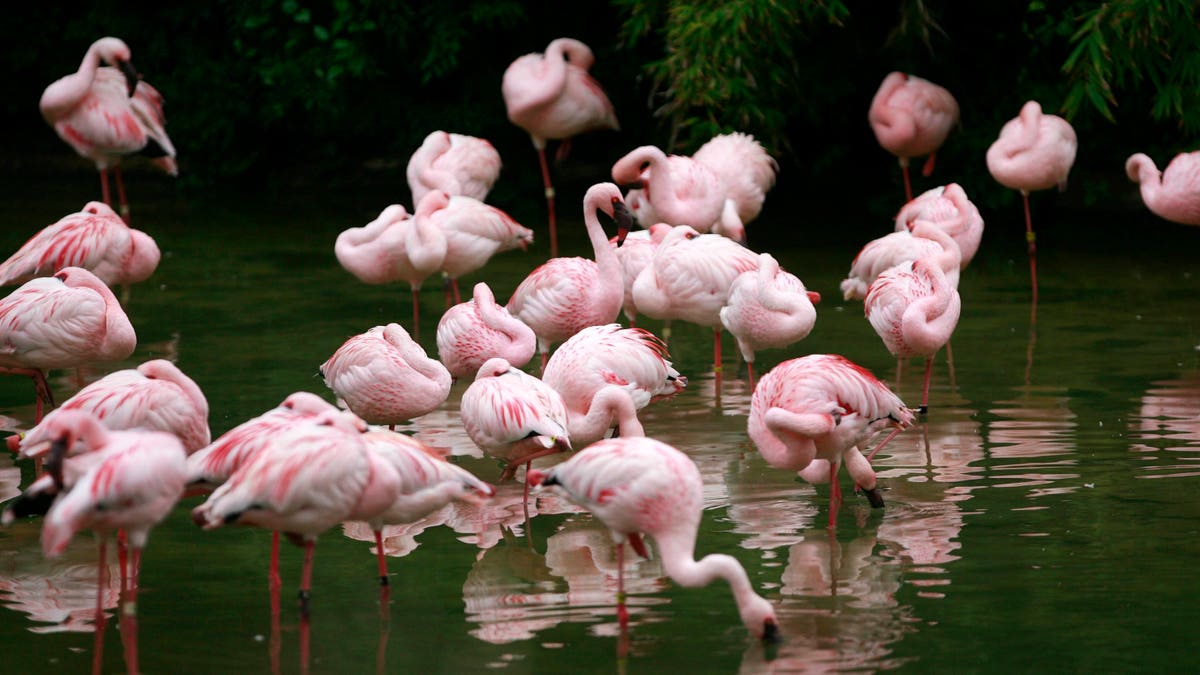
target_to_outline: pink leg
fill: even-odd
[[[127,538],[124,530],[118,530],[117,539],[117,545],[120,576],[120,588],[123,593],[128,588],[128,584],[130,580],[130,573],[127,568],[128,558]]]
[[[539,375],[543,374],[548,361],[548,351],[542,351],[540,355],[541,356],[540,365],[540,370]]]
[[[30,377],[33,381],[35,386],[35,425],[40,423],[46,411],[47,405],[51,410],[55,406],[52,393],[44,374],[41,370],[32,368],[12,368],[0,367],[0,374],[18,375]]]
[[[755,380],[752,361],[747,361],[747,369],[750,388],[751,392],[753,393],[755,386]]]
[[[617,546],[618,580],[617,603],[617,615],[620,627],[624,629],[628,627],[628,611],[626,605],[626,596],[623,583],[624,553],[625,541],[620,541]]]
[[[842,501],[841,492],[837,474],[839,464],[835,462],[830,462],[830,509],[828,526],[830,530],[836,529],[836,517]]]
[[[100,173],[102,193],[102,201],[111,207],[111,199],[108,178],[108,173],[107,169],[101,169]]]
[[[99,537],[98,542],[98,573],[95,614],[94,622],[95,626],[93,664],[93,674],[98,675],[102,672],[103,650],[103,640],[106,624],[103,603],[104,591],[108,584],[107,552],[106,547],[106,537]]]
[[[126,664],[129,673],[134,674],[139,672],[138,662],[137,629],[137,613],[138,573],[140,568],[141,550],[134,548],[130,557],[131,566],[128,592],[121,608],[122,639],[124,643],[124,652]]]
[[[907,158],[900,158],[900,164],[902,171],[905,193],[906,202],[913,200],[912,190],[909,172],[909,163]]]
[[[922,401],[918,412],[923,415],[927,413],[928,407],[928,400],[931,377],[933,362],[933,355],[926,358],[926,363]]]
[[[936,155],[935,151],[928,156],[927,160],[922,169],[922,176],[929,177],[933,172],[935,167]]]
[[[866,456],[869,463],[879,451],[885,446],[897,435],[903,430],[899,427],[896,427]]]
[[[713,327],[714,343],[714,376],[717,403],[719,404],[722,385],[722,376],[721,331],[719,327]]]
[[[301,616],[306,619],[309,614],[309,603],[311,595],[311,584],[313,557],[315,545],[315,541],[308,540],[303,543],[304,551],[304,559],[301,586],[299,593],[299,600]]]
[[[539,161],[543,180],[548,212],[549,233],[551,249],[550,257],[558,257],[558,250],[556,228],[555,199],[555,192],[552,184],[544,147],[539,147],[538,150]]]
[[[273,591],[277,595],[282,585],[279,567],[280,543],[280,533],[277,531],[272,531],[272,536],[268,578],[269,590]]]
[[[377,557],[379,578],[381,586],[389,586],[387,563],[384,554],[384,548],[381,529],[374,532],[377,549]]]
[[[955,376],[955,372],[954,368],[951,341],[948,340],[945,347],[946,351],[946,358],[951,390],[956,389]]]
[[[119,213],[121,217],[126,224],[130,223],[130,210],[127,202],[121,167],[118,165],[113,168],[117,186],[119,202]]]
[[[1026,225],[1026,236],[1030,261],[1030,271],[1032,290],[1032,300],[1034,312],[1031,316],[1031,321],[1036,323],[1036,307],[1038,299],[1038,288],[1036,270],[1036,236],[1032,227],[1030,208],[1028,196],[1028,192],[1022,191],[1022,195]]]

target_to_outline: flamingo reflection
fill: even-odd
[[[1071,400],[1064,389],[1049,387],[1021,387],[1019,399],[997,402],[989,413],[999,418],[989,424],[986,444],[989,448],[991,463],[989,473],[992,477],[991,487],[1006,488],[1029,488],[1028,497],[1033,498],[1051,494],[1061,494],[1075,491],[1079,485],[1066,485],[1062,482],[1079,478],[1074,441],[1076,430],[1075,416],[1069,406]]]
[[[1153,382],[1143,396],[1132,433],[1143,442],[1131,444],[1131,450],[1140,453],[1143,461],[1141,478],[1174,478],[1200,475],[1200,375],[1193,375],[1178,379]]]

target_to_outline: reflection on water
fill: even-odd
[[[0,552],[0,605],[27,615],[34,624],[26,627],[32,633],[84,632],[89,634],[95,630],[97,595],[97,577],[96,548],[84,546],[70,547],[62,557],[45,560],[34,538],[26,548]],[[107,611],[117,608],[120,598],[120,572],[114,555],[108,564],[107,584],[102,593],[101,600],[106,620],[112,615]]]
[[[1184,379],[1154,382],[1142,398],[1140,410],[1135,418],[1136,424],[1130,433],[1142,443],[1132,443],[1130,450],[1143,454],[1138,458],[1143,461],[1141,478],[1182,478],[1200,475],[1200,376],[1191,376]]]
[[[1078,483],[1063,486],[1060,481],[1071,481],[1079,478],[1075,453],[1075,414],[1069,409],[1070,399],[1063,388],[1045,387],[1023,387],[1021,397],[1015,400],[997,402],[990,412],[999,418],[990,424],[989,435],[991,462],[988,472],[994,488],[1028,488],[1026,496],[1030,498],[1074,492],[1079,487]]]

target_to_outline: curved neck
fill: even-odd
[[[718,579],[724,579],[729,585],[740,614],[744,622],[754,613],[749,609],[753,604],[766,602],[755,592],[743,566],[732,556],[721,554],[710,554],[697,561],[694,557],[695,527],[689,533],[680,528],[678,532],[674,531],[653,536],[660,553],[664,570],[672,580],[684,587],[703,587]]]
[[[488,327],[514,339],[524,336],[529,336],[531,348],[534,341],[533,332],[521,321],[513,316],[504,308],[495,302],[494,296],[487,284],[479,283],[475,289],[474,300],[475,308],[482,322]]]
[[[621,266],[614,249],[610,244],[597,215],[600,204],[593,200],[585,202],[584,219],[589,240],[593,246],[594,258],[600,270],[600,280],[607,290],[615,286],[618,294],[623,296],[623,284]]]
[[[804,468],[816,457],[817,447],[813,437],[827,433],[834,428],[834,420],[830,414],[809,413],[801,414],[777,407],[771,407],[762,415],[751,415],[748,425],[749,431],[762,456],[771,466],[782,469],[798,471]]]
[[[957,243],[949,233],[932,222],[924,221],[917,221],[912,230],[913,235],[928,239],[936,242],[942,247],[942,253],[935,255],[938,265],[943,272],[949,273],[959,269],[961,264],[961,252]]]
[[[438,361],[430,358],[421,346],[416,342],[397,324],[390,324],[384,328],[384,338],[398,350],[406,363],[416,372],[428,380],[440,385],[444,383],[448,388],[451,378],[445,367]]]
[[[600,440],[616,421],[620,437],[637,437],[644,436],[644,430],[637,417],[635,404],[629,394],[619,387],[610,385],[604,387],[593,396],[586,414],[579,414],[569,410],[569,433],[573,444],[580,448],[591,440]]]
[[[906,342],[918,352],[930,354],[941,348],[947,341],[957,323],[961,308],[961,302],[958,292],[950,284],[942,270],[937,265],[930,265],[924,269],[931,283],[932,295],[912,303],[906,310],[902,318],[902,331]]]
[[[1020,125],[1017,134],[1012,138],[1015,148],[1023,150],[1031,148],[1035,145],[1039,136],[1042,111],[1039,105],[1034,102],[1028,102],[1021,110],[1019,116]]]

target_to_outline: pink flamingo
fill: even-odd
[[[951,234],[930,221],[918,221],[911,228],[890,233],[867,243],[853,260],[847,276],[840,285],[845,300],[866,298],[870,284],[883,272],[897,265],[924,257],[934,256],[939,260],[950,284],[956,288],[959,280],[961,254]]]
[[[551,345],[567,338],[586,327],[611,323],[616,319],[621,308],[623,291],[620,265],[595,212],[600,209],[617,221],[619,241],[624,238],[632,222],[632,215],[622,201],[619,189],[612,182],[592,185],[584,197],[584,222],[593,249],[595,261],[580,257],[552,258],[531,272],[516,289],[507,304],[508,311],[534,330],[544,370]]]
[[[913,414],[892,391],[865,369],[839,355],[815,354],[782,362],[765,374],[753,392],[747,432],[765,460],[773,467],[796,472],[809,483],[831,482],[829,528],[833,530],[842,499],[837,473],[843,461],[859,489],[864,490],[873,507],[880,508],[884,505],[869,459],[861,450],[876,432],[890,426],[895,428],[892,435],[914,423]],[[890,440],[890,436],[874,448],[872,455]]]
[[[189,456],[187,462],[187,485],[193,490],[209,492],[225,482],[242,466],[300,419],[314,418],[323,413],[337,412],[337,408],[315,394],[299,391],[290,395],[278,406],[229,430],[207,446]],[[270,591],[276,595],[281,587],[279,568],[279,531],[272,531],[272,540],[268,580]]]
[[[1160,217],[1173,222],[1190,225],[1200,225],[1200,151],[1176,154],[1163,173],[1159,171],[1151,158],[1140,152],[1129,157],[1126,163],[1126,172],[1131,181],[1138,183],[1143,201],[1150,210]]]
[[[895,231],[913,230],[916,222],[922,220],[931,222],[948,233],[958,246],[961,257],[961,268],[965,268],[973,258],[978,249],[984,228],[984,222],[976,206],[970,201],[965,192],[958,184],[952,183],[926,191],[905,205],[896,216]]]
[[[444,459],[431,448],[409,436],[389,431],[373,431],[364,435],[363,439],[369,452],[391,465],[400,480],[397,495],[386,509],[372,517],[368,524],[374,532],[381,585],[388,586],[387,566],[385,561],[382,532],[385,525],[412,524],[455,500],[478,504],[494,495],[495,489],[464,469]]]
[[[89,47],[77,72],[58,79],[44,90],[39,105],[42,115],[60,137],[81,156],[94,162],[100,173],[103,201],[111,205],[107,171],[112,168],[115,174],[122,217],[128,221],[129,213],[119,162],[124,155],[143,154],[171,176],[177,175],[174,147],[166,133],[162,95],[141,78],[131,63],[130,48],[118,38],[106,37],[98,40]]]
[[[443,314],[437,328],[436,342],[439,358],[453,378],[473,376],[488,359],[495,357],[503,358],[515,367],[521,368],[532,359],[536,349],[536,337],[532,329],[509,313],[507,309],[497,303],[491,290],[485,282],[475,284],[472,300],[452,307]]]
[[[998,138],[989,148],[986,155],[987,166],[994,179],[1006,187],[1020,191],[1024,207],[1030,266],[1033,306],[1037,305],[1037,284],[1035,259],[1036,247],[1029,206],[1029,192],[1058,186],[1059,190],[1065,190],[1068,175],[1074,161],[1078,144],[1075,132],[1069,123],[1061,117],[1043,114],[1040,104],[1029,100],[1022,108],[1018,117],[1007,122],[1002,128]]]
[[[673,396],[687,386],[687,380],[672,366],[665,343],[648,331],[638,328],[622,328],[618,323],[585,328],[565,342],[548,361],[542,380],[562,396],[568,415],[568,429],[574,447],[583,447],[601,438],[616,422],[620,436],[645,435],[636,413],[652,401]]]
[[[103,600],[107,568],[106,544],[110,533],[117,529],[126,532],[132,552],[130,582],[123,622],[127,639],[126,659],[130,672],[138,672],[136,646],[136,605],[141,558],[150,529],[168,515],[183,493],[187,457],[177,437],[167,433],[142,430],[112,431],[106,428],[91,414],[83,411],[70,411],[57,418],[48,433],[54,440],[54,449],[47,463],[52,468],[48,477],[62,492],[46,514],[41,537],[43,552],[47,557],[56,557],[62,553],[78,531],[90,528],[96,535],[98,544],[97,627],[103,622]],[[62,459],[80,439],[92,450],[76,462],[76,475],[65,477]]]
[[[638,312],[632,296],[632,286],[637,277],[646,266],[650,264],[658,245],[671,230],[671,226],[658,222],[647,229],[632,231],[619,243],[617,235],[608,240],[615,252],[621,268],[624,291],[622,305],[622,312],[632,328],[635,324]],[[625,197],[627,206],[631,195],[635,195],[641,190],[631,190]]]
[[[721,216],[712,231],[744,243],[746,239],[744,226],[757,218],[762,209],[766,193],[774,186],[779,165],[751,135],[739,133],[717,135],[700,147],[693,155],[693,159],[709,167],[721,178],[725,200]]]
[[[493,255],[518,248],[525,250],[533,241],[533,232],[518,223],[504,211],[467,196],[451,196],[447,205],[431,214],[432,221],[443,231],[447,247],[441,270],[449,280],[455,303],[461,302],[458,280],[461,276],[474,272],[486,265]]]
[[[920,413],[924,414],[927,409],[933,357],[949,340],[957,324],[961,310],[961,296],[943,271],[942,264],[934,257],[928,257],[898,265],[883,272],[871,285],[864,302],[866,317],[891,354],[899,359],[922,356],[927,360]],[[953,257],[958,253],[956,248],[947,252]]]
[[[386,510],[398,496],[399,478],[391,464],[368,450],[364,437],[367,429],[364,422],[349,412],[335,411],[296,420],[284,431],[275,435],[240,467],[201,504],[191,511],[193,522],[208,530],[231,524],[250,525],[283,532],[295,543],[306,549],[299,596],[302,616],[307,617],[311,587],[313,552],[318,535],[346,520],[370,520]]]
[[[620,129],[611,103],[599,84],[587,71],[595,61],[590,48],[580,41],[568,38],[558,38],[549,44],[544,54],[532,53],[519,57],[508,66],[502,78],[502,92],[509,120],[529,133],[538,154],[548,207],[551,257],[558,257],[554,199],[555,195],[545,154],[547,140],[563,140],[558,157],[563,158],[570,137],[597,129]]]
[[[650,209],[646,216],[674,226],[687,225],[699,232],[708,233],[719,223],[725,210],[726,194],[722,177],[712,167],[691,157],[667,154],[657,147],[648,145],[636,148],[616,161],[610,171],[613,179],[617,184],[638,186],[640,190],[639,201],[647,203]]]
[[[515,368],[502,358],[491,358],[481,367],[475,379],[462,395],[459,413],[468,436],[487,454],[506,463],[499,480],[511,478],[519,465],[525,464],[527,468],[534,459],[572,449],[567,424],[568,416],[562,397],[557,391],[541,380]]]
[[[384,326],[376,326],[347,340],[319,369],[327,385],[345,404],[349,409],[368,423],[393,426],[434,410],[448,398],[451,385],[451,374],[439,361],[429,358],[425,351],[399,324],[391,323]]]
[[[46,452],[53,437],[48,430],[60,428],[53,419],[71,411],[83,411],[95,415],[106,428],[113,430],[141,429],[167,432],[176,436],[189,454],[209,444],[211,439],[208,421],[209,405],[200,387],[174,364],[164,359],[155,359],[141,364],[135,369],[126,369],[111,373],[83,388],[52,412],[40,423],[21,437],[9,436],[9,447],[13,450],[13,439],[18,440],[21,457],[38,457]],[[72,447],[79,452],[92,450],[81,440]]]
[[[758,256],[737,242],[716,234],[700,234],[690,226],[676,226],[661,242],[651,262],[635,280],[632,290],[634,302],[640,311],[650,317],[669,321],[677,319],[712,328],[714,337],[714,372],[719,380],[721,373],[721,327],[720,310],[727,302],[734,279],[742,273],[757,268]]]
[[[499,154],[489,142],[480,138],[442,131],[434,131],[429,134],[415,153],[411,156],[406,169],[407,181],[412,194],[412,202],[417,205],[427,193],[434,190],[442,190],[453,196],[461,194],[483,202],[500,174],[501,162]]]
[[[908,168],[910,158],[926,155],[930,156],[921,173],[927,177],[933,172],[936,153],[959,118],[959,108],[955,99],[945,88],[918,77],[900,72],[893,72],[886,76],[874,97],[868,115],[869,122],[881,146],[899,159],[904,181],[906,202],[913,198]]]
[[[343,267],[361,281],[370,284],[383,284],[403,280],[410,284],[413,304],[413,334],[419,336],[419,291],[423,281],[443,267],[448,244],[443,231],[432,222],[431,215],[449,204],[449,195],[441,191],[432,191],[417,205],[417,213],[410,217],[402,205],[392,205],[385,208],[375,220],[363,227],[349,229],[339,234],[335,244],[335,255]]]
[[[0,373],[30,376],[34,380],[37,396],[35,424],[42,420],[43,404],[53,407],[53,398],[43,371],[53,368],[74,368],[97,361],[116,361],[130,357],[136,346],[136,333],[116,297],[104,282],[83,268],[67,267],[50,277],[34,278],[0,300]]]
[[[69,214],[35,234],[16,252],[0,265],[0,286],[23,283],[37,277],[51,275],[63,268],[72,266],[86,268],[111,287],[122,286],[127,294],[130,285],[144,281],[155,271],[162,255],[155,241],[144,232],[130,228],[109,206],[101,202],[88,202],[80,212]]]
[[[545,471],[533,470],[528,473],[526,483],[544,488],[556,486],[572,501],[587,509],[609,528],[617,545],[618,563],[618,617],[622,628],[627,626],[623,569],[624,544],[627,540],[638,555],[650,557],[642,535],[648,535],[654,540],[666,574],[683,587],[700,587],[722,578],[729,584],[743,624],[757,639],[770,640],[778,639],[778,625],[772,605],[756,593],[743,567],[731,556],[715,553],[695,561],[695,543],[701,516],[704,487],[699,470],[687,455],[666,444],[651,438],[622,438],[599,441],[578,452],[567,461]]]
[[[786,347],[807,337],[814,326],[816,318],[814,303],[820,302],[820,295],[807,289],[799,278],[781,269],[777,260],[769,254],[761,253],[758,260],[758,269],[741,273],[733,282],[726,305],[719,312],[721,323],[735,338],[747,367],[750,386],[753,391],[755,380],[753,366],[756,350]]]

